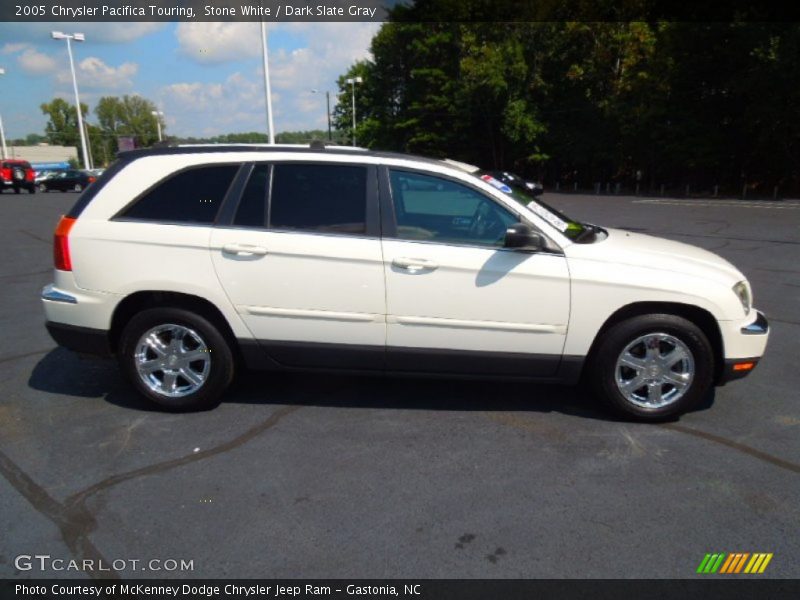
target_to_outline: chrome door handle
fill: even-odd
[[[227,244],[222,246],[222,251],[229,254],[233,254],[241,256],[262,256],[267,254],[267,249],[263,247],[259,246],[244,244],[232,243],[234,244]]]
[[[437,269],[439,265],[435,262],[424,259],[412,258],[406,258],[396,258],[392,260],[392,265],[410,272],[416,272],[425,270],[430,271]]]

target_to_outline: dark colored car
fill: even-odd
[[[95,181],[95,177],[83,171],[77,170],[66,170],[42,181],[39,185],[39,191],[43,192],[54,191],[73,191],[80,192]]]
[[[543,192],[543,187],[541,183],[524,179],[520,176],[507,171],[492,171],[489,174],[496,179],[531,196],[540,196]]]
[[[17,195],[22,189],[26,189],[31,193],[35,193],[36,189],[34,181],[34,171],[28,161],[13,159],[5,159],[0,165],[0,178],[2,181],[2,186],[0,190],[1,191],[11,187]]]

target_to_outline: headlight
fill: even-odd
[[[740,281],[734,285],[732,289],[739,299],[744,309],[745,315],[748,315],[752,306],[752,296],[749,284],[745,281]]]

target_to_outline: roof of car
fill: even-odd
[[[434,158],[391,152],[378,151],[357,147],[327,144],[320,142],[313,142],[309,144],[203,144],[168,146],[155,146],[151,148],[130,150],[117,153],[121,161],[128,162],[149,156],[185,154],[243,152],[284,153],[289,152],[303,154],[312,153],[316,154],[351,155],[411,160],[442,165],[454,166],[442,160]]]

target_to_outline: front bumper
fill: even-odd
[[[723,333],[726,353],[725,359],[717,380],[717,385],[723,385],[730,381],[743,378],[750,374],[757,365],[765,350],[769,333],[769,324],[765,315],[759,311],[755,311],[755,319],[751,322],[743,325],[739,324],[734,327],[730,324]]]
[[[769,331],[769,325],[765,315],[759,311],[756,311],[756,320],[752,323],[741,328],[740,332],[744,335],[768,335]]]

